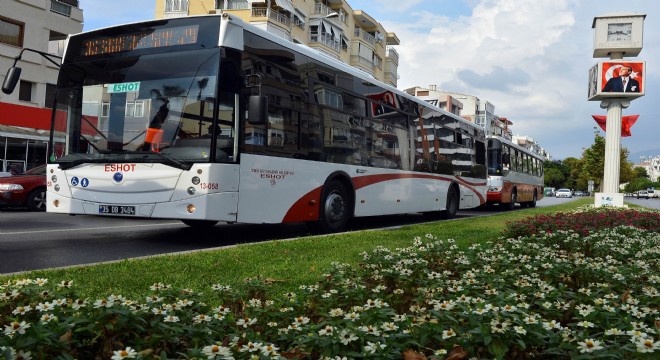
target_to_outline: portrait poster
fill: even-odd
[[[609,61],[601,61],[589,70],[588,100],[602,100],[614,98],[622,98],[631,100],[645,95],[645,88],[646,70],[644,61],[611,60]],[[594,75],[597,77],[595,84],[594,82]],[[594,92],[594,83],[596,91]]]

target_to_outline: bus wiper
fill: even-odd
[[[59,166],[61,170],[66,170],[85,163],[95,163],[104,162],[108,161],[106,159],[83,158],[65,162],[59,162],[57,163]]]
[[[175,158],[167,156],[167,155],[161,152],[151,152],[153,153],[149,153],[149,155],[156,155],[158,156],[165,161],[166,164],[172,165],[178,168],[185,170],[189,170],[192,166],[192,164],[183,162]]]

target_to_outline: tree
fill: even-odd
[[[544,170],[544,182],[546,187],[561,188],[563,184],[565,179],[561,171],[557,168],[552,168]]]
[[[593,145],[590,147],[584,150],[582,158],[582,171],[578,177],[580,179],[584,178],[585,179],[593,180],[595,184],[595,189],[600,189],[602,184],[604,174],[605,154],[605,138],[596,133]],[[633,179],[633,164],[627,160],[627,158],[629,151],[625,148],[622,147],[620,151],[620,172],[619,183],[624,183]]]

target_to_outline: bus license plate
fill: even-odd
[[[135,215],[135,207],[133,206],[129,206],[107,205],[99,205],[99,213],[102,214],[106,214],[129,215]]]

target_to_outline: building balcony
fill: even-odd
[[[309,40],[310,44],[308,45],[312,46],[315,44],[321,44],[328,48],[333,50],[339,54],[341,48],[340,41],[329,34],[310,34]]]
[[[372,60],[356,55],[351,55],[350,60],[350,65],[363,70],[373,76],[375,71],[375,66]]]
[[[373,47],[375,47],[376,43],[376,39],[374,36],[367,32],[359,28],[355,28],[354,33],[355,39],[358,39],[369,44]]]
[[[386,58],[391,61],[395,64],[398,65],[399,61],[399,55],[397,51],[393,48],[389,47],[387,49]]]
[[[321,3],[316,3],[314,9],[314,11],[312,15],[316,16],[325,17],[332,14],[336,14],[336,12],[332,9],[325,5]]]

